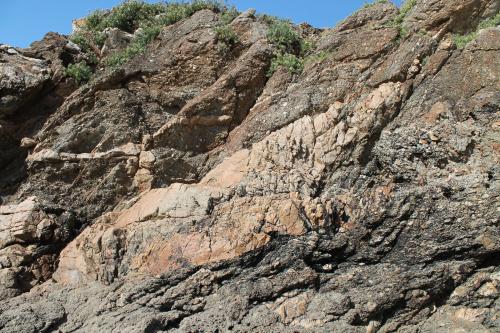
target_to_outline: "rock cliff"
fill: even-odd
[[[202,2],[163,8],[145,6],[156,25],[111,23],[115,12],[101,12],[80,22],[72,37],[50,33],[27,49],[0,46],[0,332],[498,332],[500,328],[500,230],[499,226],[500,80],[500,3],[496,0],[407,0],[400,9],[386,0],[369,4],[332,29],[316,29],[306,24],[297,26],[250,10],[242,13]],[[89,30],[97,16],[100,30]]]

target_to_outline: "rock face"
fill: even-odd
[[[64,245],[76,235],[80,227],[79,223],[74,214],[40,202],[36,197],[31,197],[17,205],[8,205],[0,206],[0,273],[1,277],[0,284],[0,299],[14,296],[21,292],[29,290],[33,286],[50,278],[54,269],[57,265],[58,255]]]
[[[296,28],[304,37],[315,41],[317,56],[306,61],[303,73],[293,75],[282,68],[267,77],[274,47],[267,39],[268,22],[247,11],[229,23],[240,39],[231,49],[221,49],[214,28],[220,24],[221,14],[206,9],[165,28],[143,54],[114,70],[107,70],[79,89],[61,73],[63,67],[82,56],[64,37],[52,34],[25,50],[0,47],[0,139],[0,331],[5,332],[411,332],[495,332],[500,329],[499,302],[500,274],[499,183],[500,27],[479,30],[475,39],[462,49],[454,47],[451,34],[473,32],[482,20],[499,14],[496,0],[418,1],[404,17],[389,3],[377,3],[360,10],[333,29]],[[36,115],[34,108],[46,105],[43,113]],[[117,44],[115,39],[106,41],[108,49]],[[125,34],[112,30],[111,39]]]

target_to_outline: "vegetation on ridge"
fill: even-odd
[[[326,58],[327,53],[323,51],[318,53],[314,53],[316,46],[314,42],[310,40],[305,40],[293,29],[292,25],[289,21],[269,16],[263,16],[263,20],[270,25],[267,37],[270,43],[272,43],[276,49],[267,75],[270,76],[280,67],[284,68],[293,74],[299,74],[303,71],[305,63],[316,61],[322,61]]]
[[[294,30],[290,22],[288,21],[269,16],[265,16],[264,19],[270,25],[267,37],[270,43],[272,43],[276,49],[267,75],[270,76],[280,67],[286,68],[290,72],[294,74],[300,74],[303,70],[306,59],[312,52],[314,48],[314,44],[308,41],[303,40],[299,34]]]
[[[289,21],[269,17],[270,25],[267,35],[268,40],[273,44],[276,50],[268,72],[268,76],[271,76],[279,67],[283,67],[292,73],[301,73],[303,69],[303,60],[297,56],[301,45],[301,38],[293,29]]]
[[[78,30],[70,36],[70,40],[79,46],[86,55],[86,61],[77,68],[83,69],[84,64],[92,70],[100,56],[100,51],[106,40],[105,29],[116,28],[129,33],[134,33],[131,43],[123,50],[112,55],[106,60],[106,64],[113,67],[121,65],[133,57],[144,52],[146,48],[158,35],[164,26],[170,25],[190,16],[199,10],[206,9],[224,13],[228,12],[228,8],[219,1],[213,0],[194,0],[188,3],[184,2],[174,2],[150,4],[140,0],[127,0],[110,10],[97,10],[84,19],[83,24]],[[234,36],[226,31],[221,31],[222,39],[228,41],[234,41]],[[73,67],[66,72],[73,73],[77,67]],[[78,81],[81,83],[86,81]]]
[[[79,84],[81,84],[87,82],[90,78],[92,74],[92,70],[85,62],[81,62],[79,63],[73,64],[69,64],[65,71],[66,75],[73,78]]]
[[[497,13],[495,16],[481,21],[475,30],[465,35],[454,35],[453,40],[457,48],[461,49],[465,47],[468,43],[474,40],[477,36],[480,30],[500,25],[500,13]]]
[[[220,22],[214,29],[217,39],[219,43],[219,49],[222,51],[226,51],[232,46],[236,44],[239,40],[238,36],[231,27],[230,24],[239,14],[235,7],[231,7],[229,10],[223,11],[220,17]]]
[[[373,6],[377,4],[383,4],[390,3],[390,1],[388,0],[377,0],[370,2],[366,2],[363,6],[362,8],[368,8]]]
[[[402,40],[403,39],[408,35],[408,31],[407,30],[403,25],[404,20],[415,6],[417,2],[417,0],[405,0],[402,4],[399,10],[399,14],[388,23],[387,26],[394,27],[398,28],[399,32],[399,36]]]

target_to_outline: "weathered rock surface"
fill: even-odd
[[[450,34],[473,31],[480,20],[498,14],[498,2],[489,0],[417,1],[403,21],[407,36],[391,23],[399,12],[392,4],[379,3],[366,7],[330,30],[303,29],[304,36],[313,40],[324,56],[306,62],[303,73],[295,76],[281,69],[266,78],[274,47],[266,40],[267,22],[246,11],[230,23],[241,39],[232,49],[221,51],[213,30],[221,16],[206,9],[164,29],[145,54],[75,90],[70,81],[52,76],[9,91],[14,101],[0,125],[0,138],[9,137],[24,148],[24,155],[0,154],[8,167],[20,155],[28,173],[22,178],[0,164],[0,299],[0,330],[6,332],[389,332],[497,332],[500,328],[499,299],[500,277],[499,179],[500,27],[485,28],[462,50],[452,44]],[[29,108],[33,94],[42,99],[57,93],[58,99],[29,131],[19,132],[17,114]],[[14,68],[27,58],[9,51],[5,68]],[[45,81],[52,82],[51,90],[29,90]],[[54,59],[46,49],[43,59]]]
[[[54,269],[57,265],[58,255],[64,245],[76,235],[81,226],[73,213],[42,203],[35,197],[31,197],[17,205],[8,205],[0,206],[0,299],[11,297],[28,290],[33,286],[50,278]]]
[[[75,88],[75,84],[66,78],[64,74],[65,66],[76,61],[82,55],[76,50],[68,47],[69,43],[66,37],[53,33],[48,33],[43,40],[33,43],[29,49],[15,49],[2,45],[0,49],[0,105],[0,194],[4,197],[15,194],[22,180],[26,175],[26,165],[25,160],[28,150],[33,149],[33,138],[43,125],[49,115],[53,113],[62,104],[64,100]],[[30,139],[31,143],[27,146],[21,141],[25,138]]]
[[[26,57],[21,54],[16,50],[6,45],[1,45],[0,51],[1,56],[0,79],[0,92],[2,96],[0,100],[0,114],[4,116],[15,112],[25,103],[29,102],[29,98],[34,96],[42,90],[44,86],[50,78],[50,70],[45,62],[39,59]]]

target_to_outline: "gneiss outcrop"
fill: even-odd
[[[407,0],[400,9],[385,0],[369,4],[332,29],[319,30],[305,24],[298,26],[251,10],[241,13],[203,0],[191,4],[151,5],[133,1],[75,22],[75,32],[68,37],[51,33],[25,50],[0,45],[0,331],[9,332],[497,332],[500,328],[499,301],[500,275],[499,181],[500,123],[500,3],[495,0]]]

